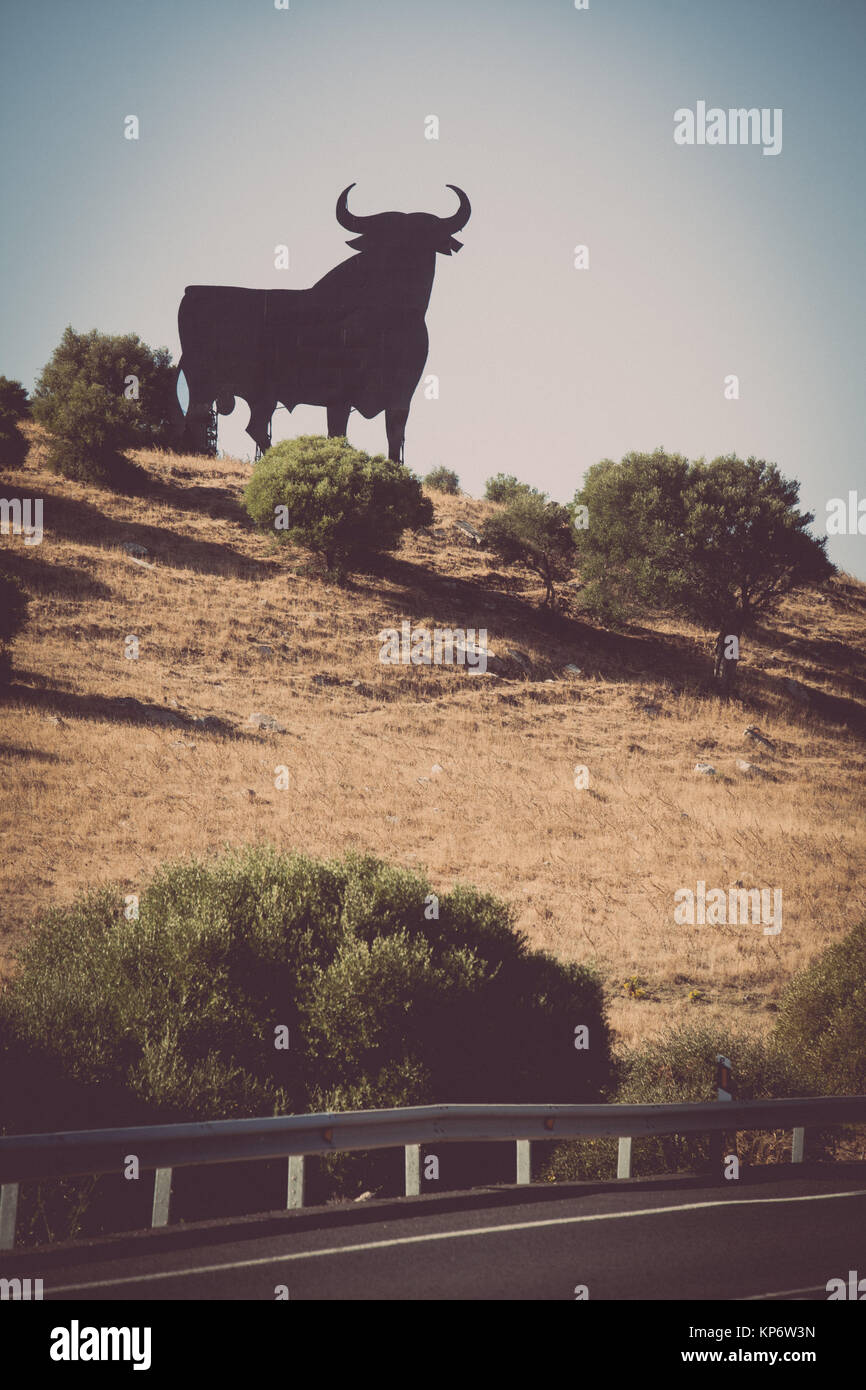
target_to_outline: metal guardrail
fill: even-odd
[[[866,1121],[866,1096],[650,1105],[448,1105],[166,1125],[0,1137],[0,1251],[14,1246],[19,1184],[24,1181],[122,1172],[131,1154],[137,1158],[139,1171],[155,1171],[152,1227],[169,1223],[172,1170],[177,1166],[287,1158],[287,1208],[304,1206],[304,1156],[314,1154],[405,1147],[405,1195],[418,1195],[420,1188],[420,1145],[441,1142],[511,1141],[516,1145],[516,1184],[530,1183],[530,1142],[606,1136],[619,1138],[617,1178],[630,1178],[632,1138],[652,1135],[792,1129],[792,1162],[803,1161],[805,1130],[848,1121]]]

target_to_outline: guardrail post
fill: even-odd
[[[420,1194],[420,1144],[408,1144],[404,1146],[405,1162],[405,1196],[416,1196]]]
[[[305,1198],[305,1170],[304,1155],[291,1155],[288,1160],[287,1197],[287,1209],[303,1207]]]
[[[0,1188],[0,1250],[12,1250],[15,1244],[16,1222],[19,1187],[19,1183],[5,1183]]]
[[[530,1140],[516,1140],[516,1184],[525,1186],[531,1182],[531,1163]]]
[[[151,1227],[162,1227],[169,1224],[170,1199],[171,1195],[172,1168],[157,1168],[155,1171]]]
[[[792,1135],[792,1155],[791,1159],[792,1163],[802,1163],[804,1160],[805,1138],[805,1127],[794,1127]]]
[[[617,1171],[617,1179],[627,1179],[631,1177],[632,1147],[632,1136],[621,1136],[618,1140]]]
[[[717,1102],[732,1101],[731,1082],[731,1060],[719,1054],[716,1058],[717,1066],[716,1078],[717,1094]],[[716,1177],[721,1177],[723,1160],[723,1143],[724,1135],[722,1131],[715,1131],[710,1134],[709,1150],[711,1171]]]

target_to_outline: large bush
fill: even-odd
[[[530,950],[505,904],[466,886],[435,898],[425,878],[365,856],[330,862],[258,848],[207,862],[192,861],[165,867],[140,891],[139,918],[127,921],[120,893],[105,887],[45,916],[21,955],[18,972],[0,1001],[0,1115],[8,1130],[37,1131],[162,1120],[205,1119],[444,1102],[592,1101],[610,1080],[610,1044],[600,983],[590,971]],[[382,1184],[383,1165],[375,1153],[333,1165],[333,1176],[356,1190]],[[572,1040],[578,1023],[589,1029],[589,1049],[576,1050]],[[289,1028],[289,1049],[275,1048],[275,1028]]]
[[[152,349],[134,334],[110,336],[94,330],[80,335],[68,326],[59,345],[42,371],[33,394],[32,408],[35,418],[55,437],[48,458],[49,466],[72,479],[102,483],[119,482],[129,475],[129,467],[120,455],[128,448],[168,445],[176,415],[175,374],[167,348]]]
[[[120,1082],[145,1103],[172,1106],[191,1118],[306,1110],[326,1090],[372,1084],[381,1104],[454,1100],[579,1099],[597,1095],[607,1079],[609,1051],[599,984],[591,973],[529,949],[505,904],[470,888],[458,887],[434,901],[425,878],[362,856],[331,862],[259,849],[167,866],[141,891],[138,919],[126,920],[120,895],[104,888],[45,916],[22,953],[19,969],[0,1009],[15,1035],[53,1053],[76,1080]],[[411,1086],[376,1079],[403,1061],[413,1065]],[[569,1041],[577,1022],[589,1026],[593,1046],[583,1055]],[[289,1025],[293,1037],[288,1054],[273,1048],[274,1026]]]
[[[866,924],[865,920],[828,949],[803,971],[794,977],[783,996],[775,1030],[778,1043],[795,1059],[808,1085],[825,1094],[866,1094]]]
[[[433,504],[424,496],[420,481],[400,463],[355,449],[343,438],[304,436],[272,446],[257,462],[244,496],[251,518],[280,541],[303,545],[323,557],[329,570],[344,573],[361,564],[366,556],[397,548],[404,530],[428,526],[433,520]]]

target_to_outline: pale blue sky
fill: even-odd
[[[448,182],[464,187],[474,207],[459,256],[440,257],[428,317],[431,345],[427,369],[441,378],[438,401],[416,393],[407,431],[406,462],[417,472],[446,463],[477,496],[491,472],[512,471],[566,501],[593,461],[659,445],[696,457],[735,451],[770,458],[803,483],[801,497],[824,532],[827,499],[866,488],[862,457],[865,302],[863,269],[866,4],[859,0],[593,0],[585,13],[566,0],[291,0],[290,11],[276,11],[271,0],[3,0],[0,93],[4,203],[0,371],[31,384],[66,326],[133,332],[178,354],[176,310],[186,283],[305,287],[351,253],[333,215],[337,194],[353,180],[355,210],[452,211]],[[678,147],[672,113],[701,99],[719,107],[782,107],[784,148],[775,159],[753,147]],[[274,437],[325,430],[324,411],[303,407],[274,416]],[[866,578],[866,535],[830,540],[835,562]],[[362,448],[385,450],[384,421],[351,416],[348,434]],[[221,423],[221,447],[247,450],[246,406]],[[573,269],[575,244],[590,245],[590,271]],[[724,400],[723,378],[739,375],[741,400]],[[127,114],[141,118],[140,141],[122,138]],[[290,270],[273,269],[277,243],[290,246]],[[440,119],[439,141],[423,138],[428,114]]]

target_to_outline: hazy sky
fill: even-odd
[[[439,400],[416,393],[407,430],[406,463],[418,473],[445,463],[476,496],[491,472],[510,471],[567,501],[593,461],[659,445],[695,457],[732,452],[766,457],[802,481],[801,499],[825,531],[827,499],[866,489],[862,455],[866,308],[863,277],[866,0],[592,0],[586,12],[563,0],[295,0],[287,12],[258,0],[2,0],[3,240],[0,371],[31,384],[69,322],[78,330],[131,331],[178,354],[176,308],[188,282],[291,288],[309,285],[351,252],[333,214],[339,190],[354,180],[353,210],[453,211],[449,182],[463,186],[474,205],[458,256],[440,257],[427,319],[431,343],[427,371],[440,376]],[[677,146],[673,112],[702,100],[710,107],[782,108],[783,150],[774,158],[755,146]],[[274,438],[325,430],[324,410],[303,407],[274,417]],[[866,535],[830,540],[835,562],[866,578]],[[348,435],[359,447],[385,451],[384,420],[351,416]],[[247,453],[246,407],[220,423],[220,447]],[[274,246],[289,245],[290,269],[274,269]],[[575,245],[589,245],[590,269],[574,269]],[[739,375],[740,400],[723,397],[727,374]],[[124,117],[140,119],[140,140],[124,139]],[[429,114],[440,119],[439,141],[424,139]]]

